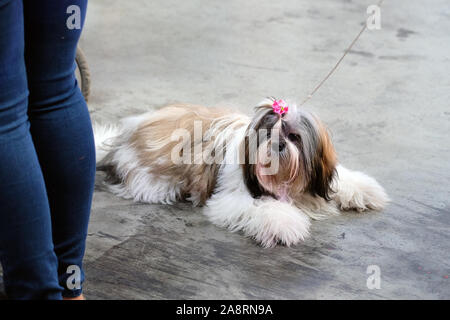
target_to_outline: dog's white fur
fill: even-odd
[[[336,167],[337,174],[332,183],[332,187],[335,191],[330,201],[305,193],[286,201],[281,201],[269,196],[265,196],[255,199],[250,193],[244,181],[241,165],[234,160],[238,158],[239,147],[246,133],[246,125],[234,130],[232,136],[222,137],[227,143],[224,164],[220,165],[217,175],[214,191],[206,201],[203,211],[212,223],[221,227],[225,227],[232,231],[240,231],[256,240],[264,247],[271,247],[278,243],[290,246],[306,238],[309,233],[310,219],[322,219],[339,213],[339,209],[363,211],[371,209],[380,211],[389,200],[383,188],[372,178],[363,173],[349,170],[340,165]],[[97,150],[97,161],[104,164],[114,164],[116,173],[123,181],[129,172],[134,172],[126,181],[109,185],[110,191],[119,196],[141,202],[171,204],[182,199],[182,183],[175,181],[170,176],[158,175],[149,172],[148,168],[142,165],[135,145],[129,143],[131,136],[143,122],[158,116],[153,113],[148,113],[124,119],[118,126],[109,126],[93,125]],[[230,123],[242,122],[248,125],[252,119],[243,115],[234,115]],[[164,141],[149,141],[148,148],[160,148]],[[199,195],[193,192],[188,199],[196,205],[200,203]],[[170,154],[167,154],[156,161],[169,161]]]

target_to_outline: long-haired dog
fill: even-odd
[[[351,210],[364,211],[370,209],[381,210],[389,200],[383,188],[372,178],[363,173],[348,170],[337,163],[336,153],[326,128],[314,114],[281,100],[267,99],[258,105],[252,118],[232,110],[181,104],[170,105],[159,110],[124,119],[119,126],[95,126],[98,165],[98,169],[107,172],[106,182],[110,191],[119,196],[141,202],[170,204],[176,201],[189,201],[196,205],[203,206],[203,211],[212,223],[252,237],[264,247],[270,247],[279,243],[290,246],[307,237],[311,219],[319,219],[338,214],[340,210]]]

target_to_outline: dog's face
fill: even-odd
[[[301,194],[307,192],[314,196],[318,196],[328,200],[332,191],[331,183],[336,172],[336,156],[335,151],[325,127],[316,116],[304,110],[300,110],[291,105],[287,113],[281,114],[274,112],[272,107],[273,101],[269,99],[262,102],[257,108],[256,113],[247,129],[247,134],[243,144],[245,155],[245,161],[242,166],[245,183],[253,197],[258,198],[264,195],[269,195],[281,200],[292,199]]]

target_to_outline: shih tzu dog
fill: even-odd
[[[253,118],[232,110],[181,104],[170,105],[159,110],[124,119],[119,126],[94,126],[97,151],[98,169],[107,172],[106,183],[110,191],[119,196],[141,202],[170,204],[176,201],[190,201],[196,206],[203,206],[203,211],[212,223],[236,231],[240,231],[256,240],[264,247],[272,247],[278,243],[290,246],[307,237],[311,219],[319,219],[338,214],[340,210],[381,210],[389,200],[383,188],[372,178],[363,173],[349,170],[338,164],[335,151],[326,128],[315,115],[283,100],[268,98],[258,105]]]

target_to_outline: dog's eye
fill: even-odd
[[[291,132],[288,136],[288,139],[293,142],[300,142],[301,138],[298,134],[292,133]]]

